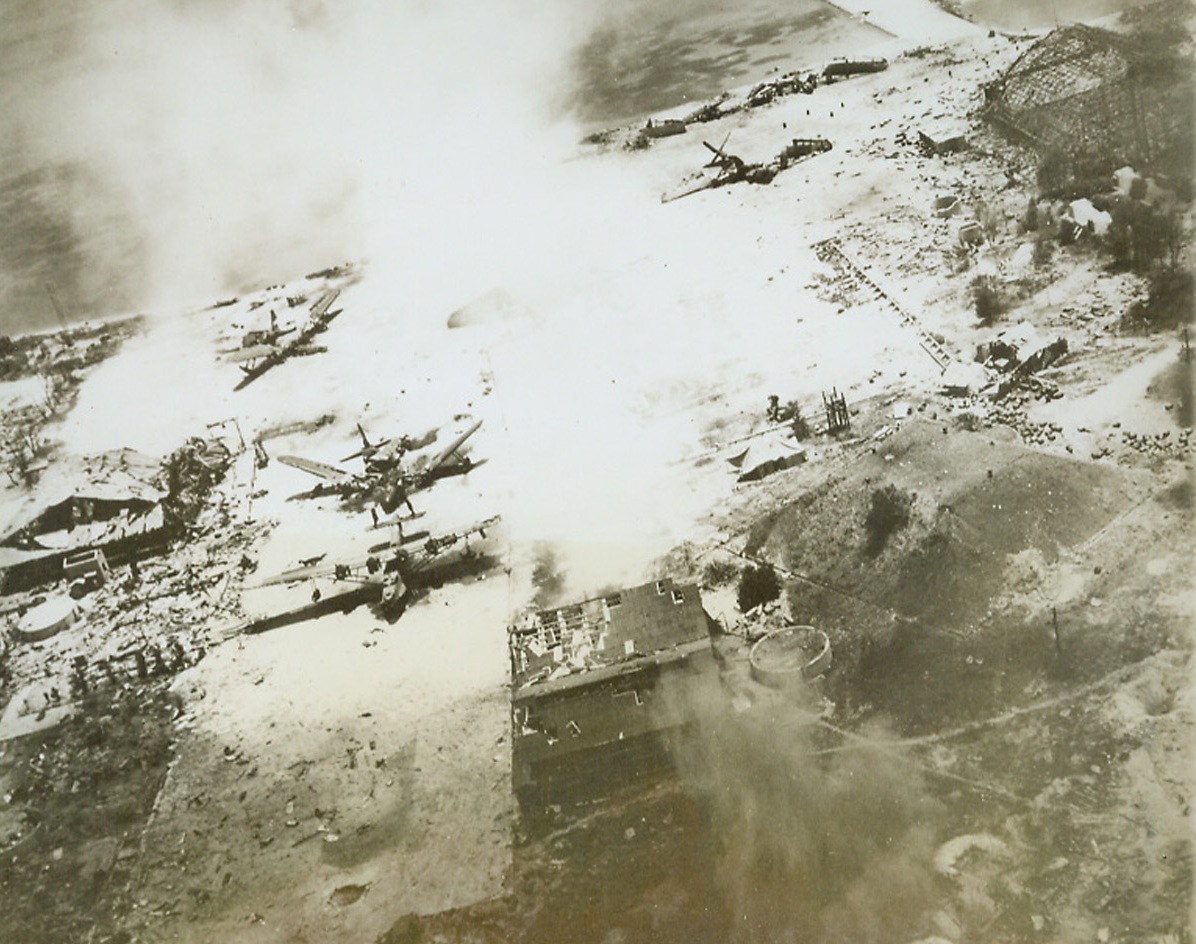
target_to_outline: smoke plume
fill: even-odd
[[[466,264],[494,237],[497,214],[511,211],[541,168],[560,160],[552,108],[577,15],[521,0],[443,5],[412,2],[333,5],[317,0],[220,0],[162,3],[145,0],[116,0],[106,4],[14,5],[8,16],[18,27],[6,45],[20,56],[6,69],[12,91],[4,113],[7,166],[61,169],[41,182],[35,199],[45,218],[69,224],[72,239],[60,249],[90,275],[72,288],[76,297],[114,281],[123,289],[108,298],[156,309],[203,301],[349,258],[369,257],[415,280],[432,254],[449,252]]]
[[[740,941],[840,942],[913,939],[925,931],[925,915],[933,890],[934,821],[942,811],[925,793],[915,769],[899,763],[890,751],[867,744],[820,756],[816,752],[816,716],[788,697],[753,688],[760,695],[750,709],[736,713],[711,679],[670,694],[697,715],[695,735],[681,749],[677,764],[688,787],[707,807],[719,854],[714,870]],[[872,732],[874,741],[882,743],[880,732]]]

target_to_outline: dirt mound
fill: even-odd
[[[747,550],[788,570],[814,578],[878,608],[933,624],[960,628],[981,618],[1002,586],[1010,557],[1033,547],[1050,563],[1064,549],[1085,541],[1141,497],[1145,487],[1125,470],[1030,451],[1005,439],[959,430],[944,434],[942,425],[911,423],[853,465],[844,477],[826,481],[756,527]],[[894,489],[910,497],[909,520],[893,530],[879,550],[867,524],[877,495]]]

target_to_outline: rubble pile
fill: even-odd
[[[1191,454],[1191,427],[1184,427],[1173,437],[1170,430],[1154,434],[1141,434],[1121,429],[1121,444],[1145,456],[1169,458],[1183,458]]]
[[[76,600],[83,619],[40,641],[13,641],[0,656],[0,698],[5,704],[0,755],[0,874],[0,926],[24,941],[80,940],[98,932],[97,940],[111,940],[137,907],[130,890],[140,881],[141,831],[155,805],[171,759],[177,699],[169,693],[173,680],[224,638],[220,626],[236,622],[241,606],[235,587],[254,564],[247,553],[268,525],[254,524],[237,512],[245,483],[228,475],[232,452],[220,442],[192,439],[169,459],[164,470],[178,514],[186,514],[192,540],[176,545],[166,557],[133,562],[106,576]],[[45,599],[45,591],[13,597],[10,619]]]
[[[1027,417],[1027,408],[1036,401],[1047,402],[1063,397],[1061,391],[1051,382],[1033,376],[1021,376],[1013,386],[995,400],[989,402],[986,425],[999,424],[1008,426],[1016,431],[1026,444],[1043,445],[1053,442],[1063,434],[1063,428],[1060,424],[1052,422],[1035,422]]]
[[[733,628],[734,632],[741,635],[749,642],[754,642],[771,633],[794,624],[788,614],[787,602],[780,598],[762,603],[751,609],[741,617]]]
[[[117,353],[124,342],[142,328],[142,318],[136,317],[95,327],[83,326],[46,336],[0,337],[0,383],[40,376],[41,390],[35,402],[11,405],[4,410],[1,450],[9,482],[17,486],[33,486],[51,455],[53,446],[42,438],[42,430],[52,418],[68,411],[73,406],[86,371]]]
[[[168,494],[163,504],[167,525],[184,526],[192,524],[198,516],[211,489],[222,480],[232,458],[229,450],[222,442],[193,437],[169,457],[163,464],[164,486]]]

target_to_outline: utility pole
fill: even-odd
[[[1061,658],[1062,654],[1061,640],[1057,616],[1057,609],[1052,606],[1052,621],[1054,637],[1056,656]]]

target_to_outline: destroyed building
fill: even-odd
[[[126,449],[99,456],[78,480],[45,489],[26,503],[0,528],[0,592],[13,593],[71,576],[70,561],[81,555],[95,559],[97,550],[107,564],[125,563],[165,548],[169,540],[162,503],[167,494],[154,482],[160,467],[158,461]]]
[[[1020,56],[1002,77],[985,88],[987,118],[1011,135],[1066,165],[1072,174],[1099,171],[1124,164],[1166,172],[1187,169],[1192,151],[1191,120],[1194,93],[1189,66],[1146,50],[1128,38],[1103,29],[1077,24],[1052,31]]]
[[[560,608],[530,613],[508,633],[511,664],[513,742],[512,775],[514,790],[525,807],[566,797],[592,793],[635,778],[667,763],[671,736],[686,725],[686,711],[664,695],[661,682],[668,677],[680,680],[711,660],[710,622],[695,584],[678,585],[664,579]]]

